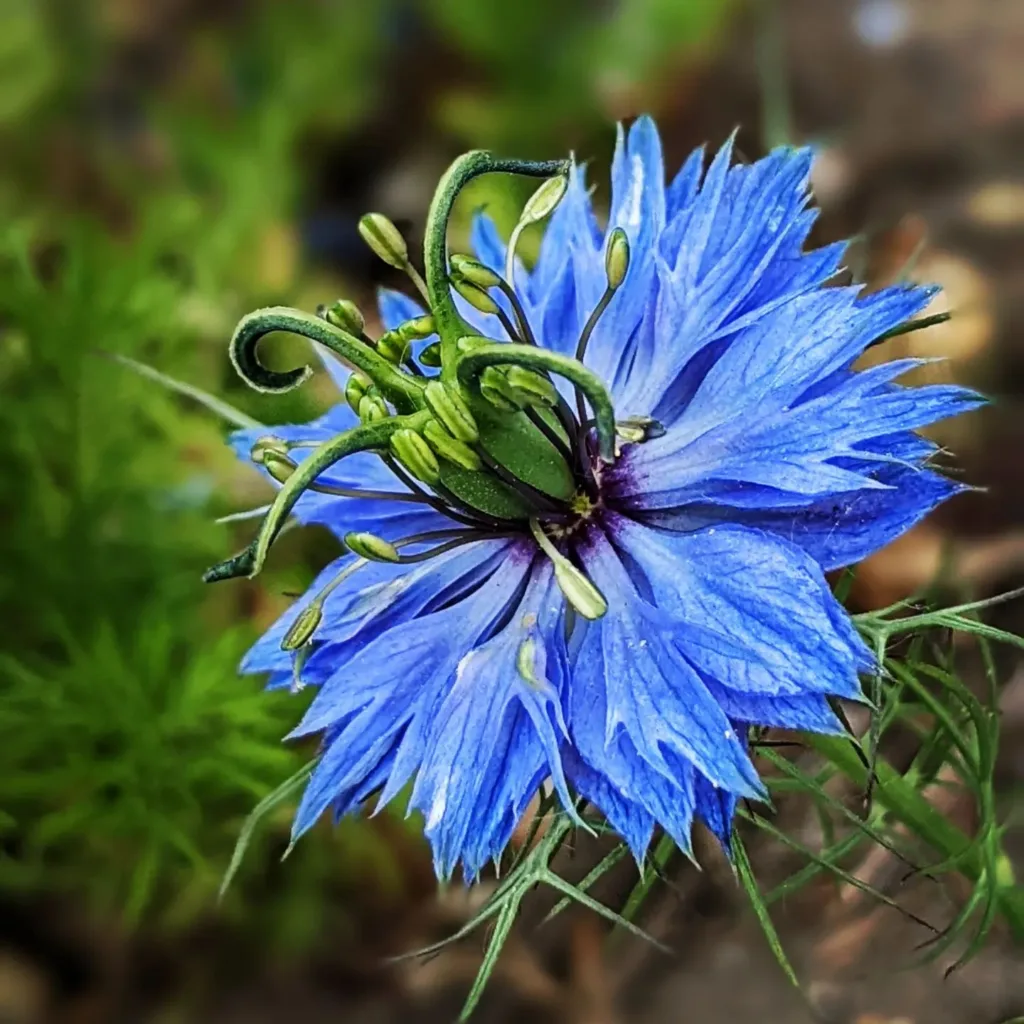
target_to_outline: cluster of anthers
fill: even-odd
[[[600,591],[557,545],[601,506],[601,471],[615,460],[623,443],[640,443],[663,432],[656,420],[640,417],[617,422],[612,400],[602,380],[584,365],[588,341],[628,270],[630,247],[624,230],[614,229],[606,246],[606,290],[580,332],[573,357],[540,347],[514,287],[517,243],[524,229],[550,215],[567,191],[568,161],[532,162],[500,159],[475,151],[455,162],[439,187],[427,221],[424,278],[411,261],[405,239],[384,215],[364,215],[359,230],[370,248],[386,263],[406,273],[431,312],[408,320],[374,340],[366,333],[363,315],[352,301],[341,300],[310,315],[284,306],[257,310],[240,321],[229,350],[239,375],[257,391],[281,393],[300,385],[311,373],[309,366],[282,373],[268,369],[258,358],[257,345],[269,332],[291,331],[323,346],[352,369],[343,396],[360,423],[326,442],[288,442],[271,435],[257,439],[250,456],[282,485],[253,542],[239,554],[209,569],[207,582],[257,574],[288,515],[305,492],[423,504],[451,519],[453,528],[416,534],[392,542],[363,530],[344,535],[345,545],[361,559],[344,571],[345,577],[367,561],[417,563],[479,540],[530,534],[553,563],[555,578],[569,604],[585,618],[599,618],[608,608]],[[446,233],[454,200],[468,180],[491,171],[547,178],[528,201],[509,241],[504,277],[471,256],[447,254]],[[405,489],[392,491],[341,488],[317,480],[332,466],[355,452],[375,451]],[[341,582],[339,578],[301,615],[285,639],[285,649],[299,649],[315,631],[324,598]],[[497,318],[507,338],[480,337],[458,312],[453,291],[479,312]],[[295,447],[316,447],[301,461],[292,457]]]

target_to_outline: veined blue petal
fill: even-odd
[[[526,591],[509,623],[491,639],[465,654],[458,664],[454,681],[432,716],[410,807],[423,811],[439,877],[449,877],[460,858],[470,878],[501,851],[501,847],[478,849],[471,859],[464,854],[475,833],[502,837],[503,826],[510,814],[521,815],[533,793],[538,772],[551,776],[566,808],[572,808],[558,750],[566,734],[560,706],[562,680],[557,659],[548,650],[564,626],[564,604],[549,562],[541,562],[532,572]]]
[[[658,528],[688,532],[707,526],[738,523],[776,535],[798,546],[826,570],[836,569],[859,561],[901,535],[941,503],[965,489],[963,485],[923,468],[895,464],[875,469],[875,477],[887,485],[886,489],[864,489],[836,494],[809,504],[801,503],[791,508],[776,508],[762,500],[757,508],[758,494],[750,501],[756,507],[740,508],[732,500],[718,505],[696,503],[644,514],[643,521]]]
[[[672,619],[642,599],[610,543],[599,530],[591,530],[578,550],[588,574],[618,612],[590,623],[573,668],[573,686],[594,700],[600,690],[606,700],[605,745],[610,745],[620,733],[628,737],[642,761],[669,779],[676,778],[678,761],[691,764],[719,786],[751,797],[761,794],[761,785],[740,739],[697,675],[675,650]]]
[[[435,714],[454,683],[458,664],[478,644],[486,641],[508,607],[518,602],[529,560],[519,560],[517,573],[511,565],[493,584],[440,611],[418,617],[382,631],[325,681],[291,737],[330,730],[331,740],[311,779],[293,830],[296,836],[309,827],[341,793],[363,783],[385,758],[394,758],[386,788],[396,793],[420,762]]]
[[[612,538],[639,567],[658,607],[676,623],[674,637],[686,659],[706,678],[737,691],[776,697],[830,694],[856,699],[861,695],[856,673],[871,666],[871,655],[829,589],[819,566],[799,548],[777,537],[732,524],[688,533],[660,532],[620,516],[607,524]]]

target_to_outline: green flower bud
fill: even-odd
[[[455,253],[450,259],[453,279],[464,280],[485,291],[498,286],[503,282],[499,275],[479,261],[469,256]]]
[[[627,235],[622,229],[617,227],[612,231],[607,248],[605,263],[608,287],[614,290],[621,286],[628,270],[630,258],[630,249]]]
[[[466,444],[450,435],[438,421],[430,421],[423,427],[423,435],[434,451],[442,458],[469,471],[479,471],[482,467],[482,462],[478,454]]]
[[[282,454],[275,449],[269,449],[264,452],[263,463],[264,468],[271,477],[279,483],[285,483],[294,472],[297,467],[295,461],[286,454]]]
[[[378,395],[366,394],[360,399],[357,412],[361,421],[365,423],[374,422],[389,417],[389,412],[386,402]]]
[[[283,638],[280,645],[281,649],[285,651],[294,651],[304,646],[312,637],[322,620],[322,607],[320,601],[314,601],[301,611]]]
[[[361,236],[372,251],[385,263],[395,268],[405,270],[409,264],[408,248],[404,239],[393,223],[381,213],[368,213],[361,218],[358,226]]]
[[[369,561],[394,563],[399,561],[400,556],[395,546],[377,535],[367,532],[350,532],[345,534],[343,540],[347,547],[357,555]]]
[[[324,309],[323,316],[329,323],[357,336],[361,335],[365,327],[365,320],[357,305],[352,301],[344,299],[339,299]]]
[[[438,482],[440,475],[440,468],[436,457],[427,442],[417,433],[409,429],[403,428],[392,434],[389,444],[392,453],[399,463],[415,478],[430,485]]]
[[[496,315],[500,309],[488,293],[467,280],[457,278],[452,280],[453,288],[476,309],[484,314]]]
[[[370,379],[359,373],[354,372],[349,377],[346,383],[344,391],[346,402],[354,412],[358,413],[360,402],[371,387]]]
[[[502,411],[511,412],[520,411],[526,404],[522,394],[511,387],[505,374],[497,367],[492,366],[484,369],[479,378],[479,383],[481,396],[493,406]]]
[[[479,430],[470,410],[455,386],[445,384],[439,381],[431,381],[424,390],[423,395],[427,405],[452,436],[462,442],[472,444],[479,440]]]
[[[595,585],[578,569],[569,560],[559,559],[553,562],[555,577],[559,587],[569,604],[583,617],[592,620],[600,618],[607,612],[608,606],[604,597]]]
[[[441,356],[441,343],[438,341],[431,344],[422,349],[419,355],[419,362],[423,365],[429,367],[439,367],[442,365]]]
[[[387,332],[378,339],[375,346],[378,353],[389,362],[396,366],[401,364],[409,354],[410,348],[410,342],[402,337],[400,329]]]
[[[567,175],[560,175],[543,182],[524,205],[519,221],[523,226],[535,223],[545,218],[555,209],[566,193],[569,184]]]
[[[289,450],[287,443],[281,439],[272,435],[259,436],[250,449],[250,459],[258,465],[263,465],[268,452],[275,453],[287,458]]]
[[[541,374],[523,367],[513,365],[508,368],[505,375],[509,386],[517,392],[528,405],[536,403],[552,406],[557,405],[559,395],[553,383]]]

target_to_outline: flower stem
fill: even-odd
[[[351,429],[324,443],[298,465],[279,490],[252,543],[239,554],[214,566],[204,574],[204,582],[214,582],[244,576],[253,577],[260,572],[270,546],[288,515],[303,493],[318,475],[350,454],[376,448],[385,448],[392,434],[403,428],[418,430],[431,418],[430,412],[425,410],[409,416],[388,418],[364,424]]]
[[[430,311],[434,317],[441,340],[443,372],[450,377],[457,357],[455,346],[460,337],[472,333],[457,311],[448,281],[447,226],[457,195],[470,180],[485,173],[499,172],[537,177],[552,177],[567,173],[568,162],[563,160],[537,162],[498,158],[486,151],[476,150],[465,154],[454,161],[439,183],[429,211],[425,229],[424,260]]]
[[[615,413],[611,398],[600,378],[574,359],[549,350],[522,344],[491,343],[483,344],[458,358],[457,373],[460,382],[467,385],[487,367],[495,365],[517,365],[540,372],[554,373],[567,379],[585,395],[593,409],[602,460],[609,463],[614,461],[615,443]]]

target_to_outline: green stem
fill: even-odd
[[[545,178],[565,174],[568,168],[568,161],[528,161],[498,158],[489,152],[478,150],[464,154],[454,161],[440,181],[431,204],[425,228],[424,259],[429,305],[441,339],[443,372],[450,377],[456,356],[455,346],[459,338],[472,332],[459,315],[452,295],[448,279],[447,226],[457,195],[470,180],[482,174],[496,172]]]
[[[552,351],[524,344],[491,343],[481,344],[457,358],[457,373],[459,381],[466,386],[488,366],[501,365],[517,365],[540,372],[554,373],[565,378],[586,396],[594,412],[602,460],[608,463],[614,462],[615,444],[615,414],[612,400],[600,378],[576,360]],[[474,344],[483,340],[474,338]]]
[[[386,448],[391,435],[403,428],[418,430],[431,418],[430,412],[425,410],[412,415],[385,419],[357,426],[324,443],[300,464],[279,490],[252,543],[239,554],[214,566],[204,574],[204,582],[214,582],[244,576],[253,577],[260,572],[270,546],[288,515],[303,493],[318,475],[350,454],[371,449]]]
[[[978,882],[984,870],[983,859],[968,836],[925,799],[918,789],[885,761],[878,759],[874,765],[876,780],[874,792],[877,801],[915,834],[925,840],[948,860],[956,862],[957,869],[971,881]],[[869,769],[858,756],[852,742],[841,737],[805,733],[804,741],[825,758],[859,787],[866,790],[869,780]],[[1019,941],[1024,941],[1024,886],[1010,883],[999,886],[997,900],[1013,935]]]
[[[400,411],[408,412],[422,405],[421,396],[423,385],[400,371],[360,339],[319,317],[288,307],[270,307],[254,311],[241,320],[230,343],[231,359],[240,376],[251,386],[262,391],[279,392],[288,391],[302,383],[312,372],[308,366],[284,372],[271,371],[258,360],[257,345],[264,335],[275,331],[284,331],[296,334],[323,345],[347,363],[369,376],[386,398],[393,402]]]

